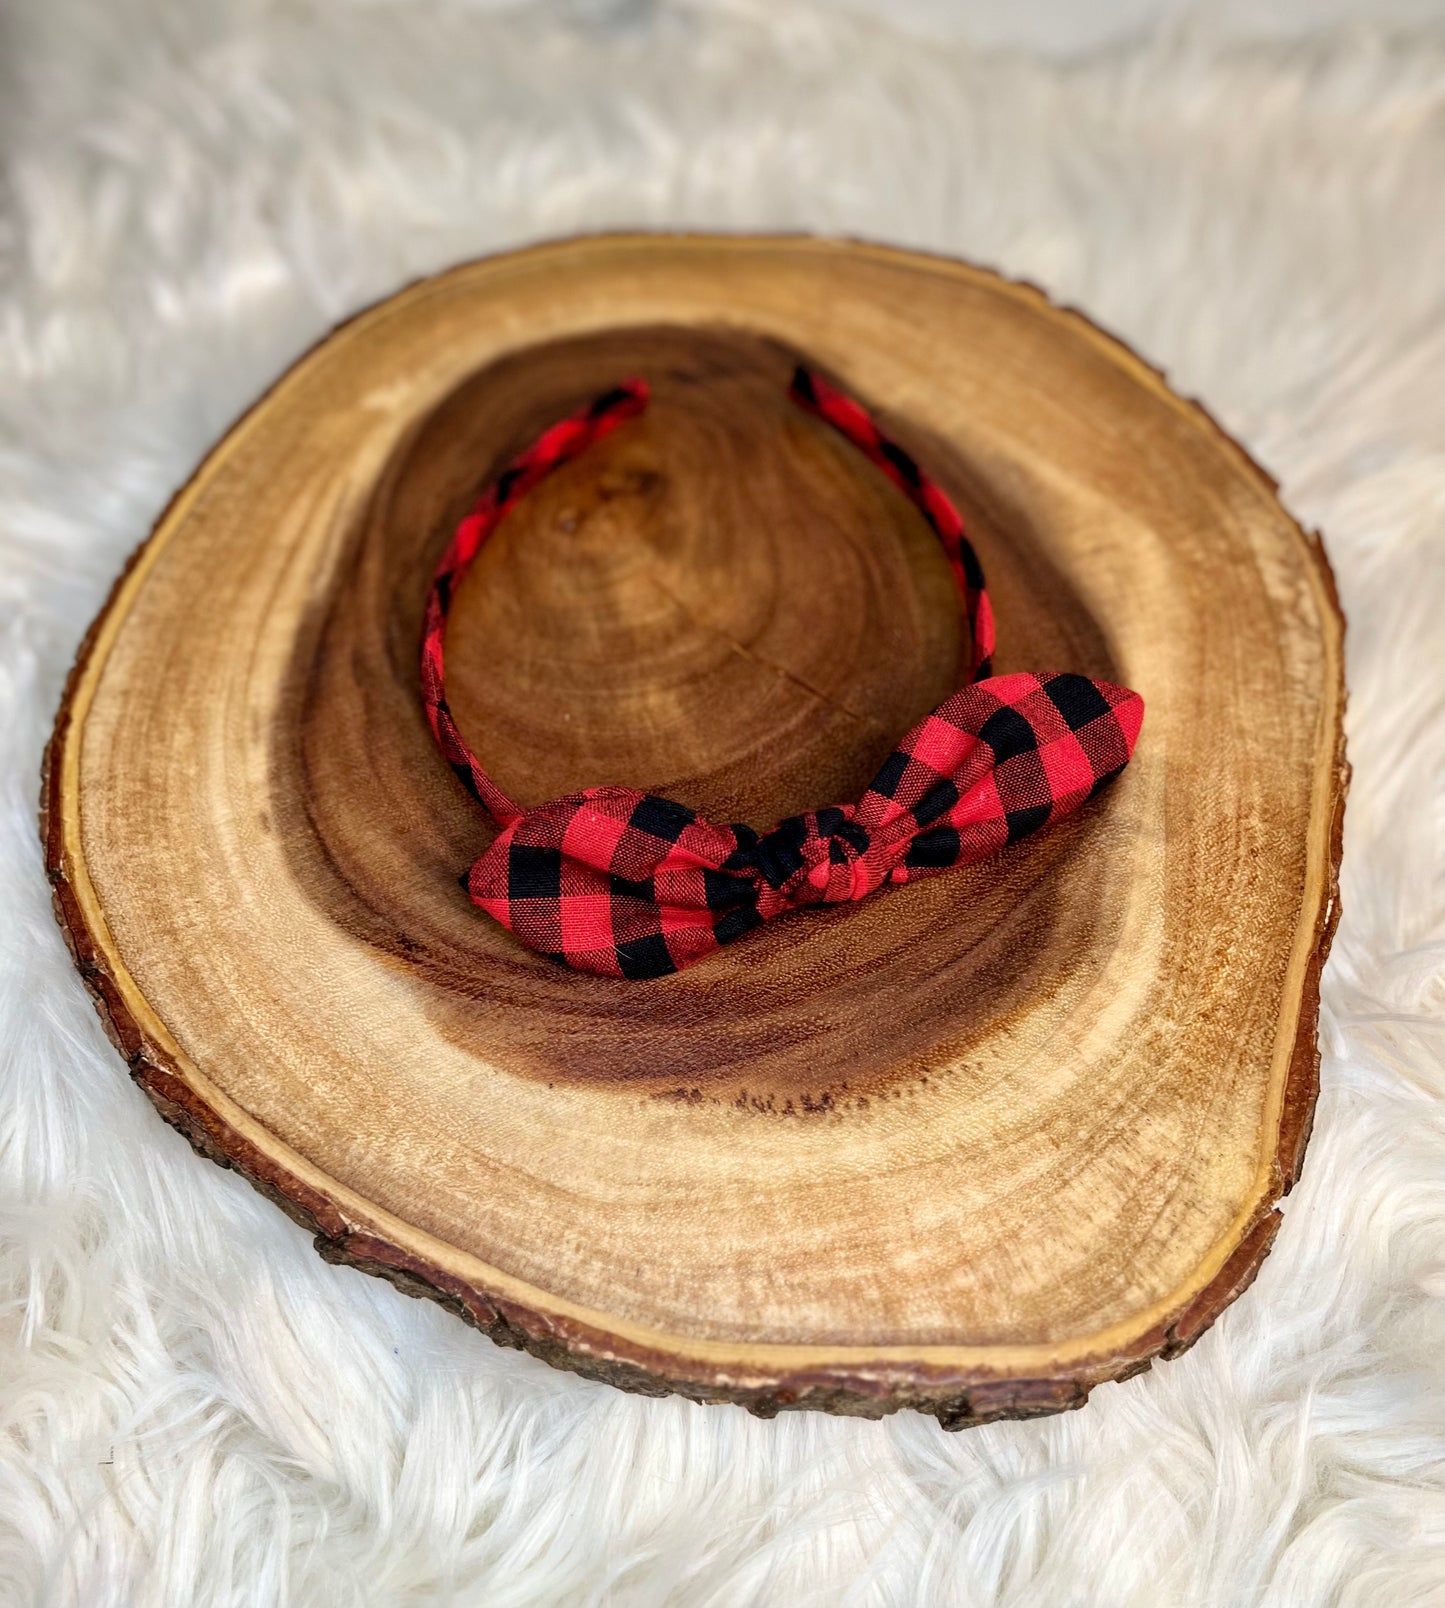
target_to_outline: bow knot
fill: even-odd
[[[948,700],[904,737],[859,801],[788,818],[762,835],[747,826],[711,824],[675,801],[623,787],[589,789],[516,814],[472,868],[467,884],[470,898],[534,949],[576,968],[613,976],[654,977],[681,969],[777,915],[806,907],[859,901],[888,883],[904,883],[977,861],[1074,811],[1128,764],[1142,720],[1142,699],[1125,688],[1071,674],[1014,674],[977,681]]]
[[[787,909],[860,900],[881,885],[890,869],[876,852],[870,832],[855,819],[856,806],[836,806],[788,818],[760,838],[747,827],[733,827],[743,844],[735,857],[738,869],[753,868],[767,886],[759,894],[759,908],[766,918]]]

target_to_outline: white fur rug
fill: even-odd
[[[485,1604],[489,1608],[864,1608],[1424,1608],[1445,1602],[1445,170],[1445,15],[1436,4],[1392,8],[1394,31],[1343,23],[1248,38],[1207,15],[1152,39],[1116,28],[1071,54],[972,54],[963,9],[911,0],[896,33],[873,7],[578,1],[566,6],[33,0],[0,13],[0,1074],[0,1604],[29,1608],[323,1608]],[[439,1310],[316,1258],[305,1236],[237,1179],[199,1160],[153,1113],[105,1042],[50,916],[34,828],[39,756],[71,654],[125,555],[225,424],[329,323],[417,274],[469,255],[575,229],[675,225],[844,231],[957,252],[1032,279],[1123,333],[1250,444],[1301,518],[1324,529],[1350,621],[1351,753],[1343,921],[1324,989],[1324,1092],[1304,1178],[1259,1283],[1191,1353],[1061,1419],[947,1435],[913,1414],[874,1424],[633,1399],[495,1348]]]

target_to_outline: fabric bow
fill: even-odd
[[[599,787],[549,801],[514,818],[473,865],[466,883],[471,899],[533,949],[583,971],[629,978],[654,978],[682,969],[780,914],[805,907],[862,900],[887,884],[904,883],[977,861],[1075,810],[1128,764],[1142,723],[1143,700],[1126,688],[1072,674],[1017,673],[985,679],[958,692],[910,731],[857,802],[793,816],[761,835],[747,826],[710,823],[675,801],[626,787]]]

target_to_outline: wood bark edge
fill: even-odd
[[[56,918],[108,1036],[158,1111],[202,1156],[235,1170],[313,1236],[323,1259],[387,1279],[406,1294],[432,1298],[499,1344],[528,1352],[551,1365],[636,1393],[740,1405],[761,1418],[800,1407],[874,1419],[905,1407],[932,1414],[950,1431],[999,1419],[1032,1418],[1081,1407],[1096,1384],[1127,1379],[1188,1349],[1253,1281],[1281,1224],[1278,1202],[1298,1180],[1318,1094],[1320,1060],[1317,1042],[1320,976],[1338,924],[1343,815],[1351,770],[1345,757],[1343,655],[1338,657],[1325,883],[1303,981],[1294,1044],[1282,1098],[1268,1192],[1215,1278],[1166,1319],[1114,1351],[1088,1357],[1057,1374],[1025,1378],[893,1360],[781,1372],[762,1384],[735,1378],[713,1364],[639,1346],[567,1318],[529,1308],[436,1267],[383,1236],[351,1226],[335,1202],[260,1150],[209,1107],[133,1019],[72,888],[64,847],[60,805],[61,754],[73,735],[73,698],[104,623],[149,537],[132,554],[76,653],[42,763],[40,827]],[[1341,639],[1345,625],[1332,572],[1319,537],[1290,520],[1321,580],[1324,599]],[[1277,483],[1198,401],[1179,397],[1262,485],[1277,494]],[[1167,376],[1076,309],[1058,307],[1036,286],[1013,280],[1017,287],[1118,347],[1167,386]],[[165,523],[169,502],[150,532]]]

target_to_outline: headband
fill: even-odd
[[[982,570],[955,507],[904,450],[881,433],[864,408],[800,365],[790,387],[791,400],[831,425],[903,491],[937,535],[960,587],[971,638],[969,682],[908,732],[858,801],[790,817],[761,835],[747,825],[711,823],[673,800],[621,786],[586,789],[524,810],[494,782],[463,739],[445,699],[444,633],[454,590],[481,548],[512,508],[547,476],[648,406],[646,382],[630,379],[549,429],[485,489],[457,528],[436,569],[425,607],[421,663],[422,699],[436,743],[458,777],[502,830],[463,880],[472,901],[534,950],[578,970],[624,978],[656,978],[687,967],[773,917],[806,907],[859,901],[877,891],[978,861],[1073,812],[1122,770],[1132,754],[1144,715],[1141,697],[1126,688],[1068,673],[990,675],[995,628]]]

